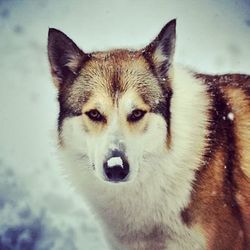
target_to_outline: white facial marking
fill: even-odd
[[[121,158],[119,157],[111,157],[107,162],[108,167],[111,168],[118,165],[122,167],[123,169],[123,162]]]
[[[133,99],[131,98],[127,98],[125,102],[124,103],[124,107],[126,112],[129,113],[132,111],[134,104],[133,103]]]
[[[119,149],[118,145],[114,144],[116,143],[111,143],[113,144],[110,144],[109,149],[113,150],[118,149]]]

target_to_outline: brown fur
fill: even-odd
[[[249,95],[250,77],[243,75],[229,75],[219,76],[197,75],[197,77],[205,81],[212,90],[210,94],[214,99],[218,99],[214,89],[218,90],[220,95],[224,97],[224,106],[220,104],[220,107],[215,107],[220,116],[213,116],[211,113],[211,129],[217,130],[214,134],[210,135],[210,147],[207,149],[206,162],[202,168],[196,173],[196,180],[193,186],[192,199],[188,208],[182,214],[184,220],[189,226],[198,225],[202,226],[208,240],[208,249],[246,250],[250,248],[250,158],[250,99]],[[234,116],[232,122],[227,116],[228,112],[232,112]],[[213,123],[219,124],[216,128]]]

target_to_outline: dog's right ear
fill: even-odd
[[[66,82],[77,74],[81,67],[83,62],[90,56],[86,54],[80,49],[77,46],[71,39],[62,32],[54,28],[50,28],[48,34],[48,56],[50,64],[52,77],[55,84],[59,89],[60,85]]]

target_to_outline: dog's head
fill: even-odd
[[[171,68],[175,45],[175,20],[171,20],[162,30],[155,40],[145,48],[139,51],[121,50],[115,50],[104,52],[85,53],[69,38],[59,30],[49,29],[48,46],[48,54],[53,80],[58,89],[58,97],[60,108],[58,123],[59,143],[60,147],[74,157],[81,159],[84,167],[89,168],[96,176],[105,181],[112,182],[121,182],[132,181],[150,158],[156,158],[166,151],[170,142],[170,114],[171,86]]]

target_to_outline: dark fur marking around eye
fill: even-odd
[[[161,101],[152,109],[152,112],[161,114],[165,120],[167,124],[168,146],[169,144],[170,146],[171,130],[171,112],[170,110],[171,100],[173,93],[171,88],[169,87],[164,87],[161,85],[162,87],[163,97]]]

